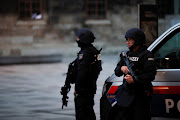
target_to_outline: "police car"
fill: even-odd
[[[154,54],[155,60],[157,67],[157,74],[155,80],[151,83],[153,83],[153,95],[151,105],[151,109],[153,118],[151,119],[156,120],[180,120],[180,23],[177,24],[170,28],[165,32],[148,47],[148,50],[152,52]],[[115,96],[115,91],[117,90],[118,86],[122,84],[123,78],[123,76],[119,77],[118,77],[114,74],[113,74],[107,78],[105,82],[103,87],[102,96],[100,100],[100,110],[101,120],[106,120],[107,116],[108,116],[108,112],[111,108],[111,104],[110,103],[113,99]]]

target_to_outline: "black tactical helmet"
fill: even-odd
[[[146,39],[145,35],[143,31],[137,28],[133,28],[129,30],[128,30],[125,35],[126,40],[127,38],[131,38],[135,40],[134,46],[135,45],[141,45],[145,44],[146,40]]]
[[[79,41],[79,42],[87,44],[93,43],[95,38],[93,33],[91,33],[93,32],[86,28],[82,28],[78,30],[76,34],[77,38],[78,36],[80,40]]]

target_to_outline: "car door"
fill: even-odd
[[[152,104],[151,102],[153,116],[157,117],[176,118],[180,118],[180,27],[175,28],[177,29],[171,30],[170,30],[159,38],[153,45],[151,45],[149,49],[153,52],[154,55],[157,68],[157,73],[156,78],[153,83],[153,91]]]

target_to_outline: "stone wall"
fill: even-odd
[[[105,49],[102,51],[110,51],[106,53],[117,52],[121,46],[123,49],[125,45],[124,33],[129,29],[137,26],[138,21],[137,20],[138,16],[137,11],[137,5],[126,5],[120,6],[117,1],[109,5],[107,13],[107,18],[102,20],[90,20],[86,19],[84,4],[84,0],[46,0],[46,8],[44,9],[43,18],[42,20],[32,21],[34,20],[27,21],[19,20],[17,17],[17,5],[15,5],[13,11],[11,8],[10,12],[4,13],[0,12],[0,56],[26,55],[45,54],[54,54],[59,53],[66,54],[67,51],[71,52],[74,47],[75,41],[75,33],[78,29],[83,27],[87,27],[93,31],[96,37],[95,45],[100,48],[101,46]],[[168,28],[179,21],[179,17],[168,16],[164,19],[159,19],[159,36],[163,32]],[[72,49],[68,48],[66,52],[61,50],[65,48],[64,46],[69,45],[71,43]]]

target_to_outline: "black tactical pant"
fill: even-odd
[[[93,107],[94,105],[94,94],[89,95],[88,93],[86,94],[76,94],[75,97],[75,108],[76,116],[76,120],[96,120],[96,118]]]
[[[151,120],[151,114],[149,104],[149,100],[147,100],[147,98],[140,97],[136,97],[135,100],[134,100],[132,105],[128,107],[122,107],[117,105],[117,104],[110,110],[108,120]]]

